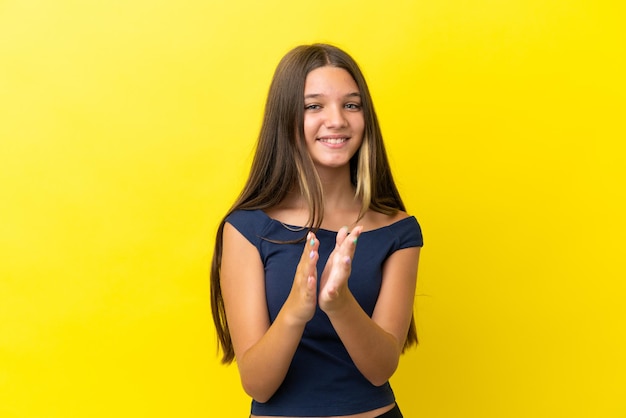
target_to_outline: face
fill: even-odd
[[[364,118],[361,103],[361,98],[357,84],[346,70],[330,66],[324,66],[311,71],[308,75],[305,82],[304,97],[305,108],[304,113],[304,129],[306,145],[316,167],[321,168],[337,168],[349,166],[349,162],[358,150],[362,142],[364,129]]]

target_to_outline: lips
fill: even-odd
[[[326,137],[322,137],[318,138],[319,141],[328,144],[334,145],[341,144],[345,142],[349,139],[349,137],[341,136],[324,136]]]

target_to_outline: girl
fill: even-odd
[[[218,228],[211,275],[212,310],[225,364],[236,359],[244,390],[253,398],[251,417],[402,417],[388,381],[393,374],[404,349],[418,342],[412,313],[422,232],[415,218],[405,214],[405,208],[392,177],[374,107],[364,77],[354,60],[341,49],[323,44],[296,47],[281,60],[275,72],[266,104],[265,114],[249,177],[243,191]]]

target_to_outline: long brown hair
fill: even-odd
[[[360,218],[370,209],[389,215],[394,214],[399,210],[405,211],[405,207],[394,182],[384,146],[381,132],[367,84],[357,64],[347,53],[336,47],[325,44],[300,45],[285,55],[276,68],[266,102],[264,116],[249,176],[243,190],[218,227],[211,270],[211,299],[213,319],[217,330],[218,344],[223,352],[222,363],[231,363],[235,357],[227,321],[220,283],[220,270],[222,254],[222,241],[225,218],[235,210],[245,210],[268,209],[280,203],[294,187],[298,187],[309,206],[308,229],[317,230],[322,223],[324,203],[321,182],[303,141],[298,138],[304,138],[304,88],[306,77],[312,70],[325,66],[332,66],[344,69],[350,74],[357,84],[361,97],[365,128],[362,145],[350,162],[352,183],[356,188],[356,196],[361,202]],[[415,322],[413,316],[404,349],[417,343]]]

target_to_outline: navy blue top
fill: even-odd
[[[327,416],[356,414],[389,405],[396,400],[388,382],[378,387],[373,385],[359,372],[326,315],[318,306],[313,318],[308,322],[285,379],[273,396],[265,404],[252,400],[252,414],[274,416]],[[261,210],[240,210],[229,215],[226,220],[258,249],[265,271],[265,288],[270,321],[274,321],[290,292],[297,265],[303,251],[304,241],[296,244],[273,243],[267,240],[282,241],[295,240],[306,236],[308,230],[281,223],[271,218]],[[371,317],[381,288],[383,264],[390,255],[399,249],[423,246],[423,241],[420,226],[414,217],[407,217],[390,225],[361,233],[353,260],[351,275],[348,282],[349,289],[365,312]],[[320,275],[335,245],[337,232],[321,229],[316,234],[319,241],[318,275]]]

